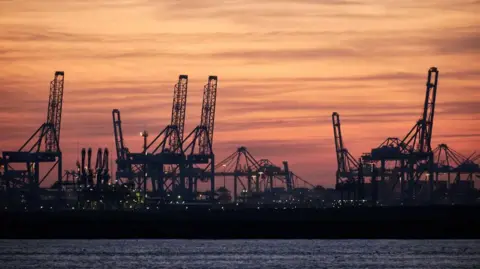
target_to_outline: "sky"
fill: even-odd
[[[445,143],[466,156],[480,148],[480,1],[464,0],[358,0],[224,0],[188,0],[172,1],[134,0],[95,1],[75,0],[0,0],[0,151],[18,149],[46,118],[49,84],[56,70],[65,71],[65,86],[61,141],[65,169],[73,169],[79,147],[107,147],[114,152],[114,143],[111,112],[115,107],[121,110],[126,144],[133,151],[141,149],[142,140],[138,133],[145,129],[152,135],[159,132],[169,123],[173,89],[179,74],[189,74],[186,125],[187,133],[199,123],[203,87],[209,75],[218,75],[217,112],[215,122],[214,147],[218,162],[241,146],[246,146],[257,159],[267,158],[279,165],[288,159],[291,171],[314,184],[334,186],[336,165],[331,114],[335,111],[340,114],[345,145],[356,158],[377,146],[387,137],[403,137],[421,116],[425,94],[425,85],[428,68],[436,66],[440,71],[432,146]]]

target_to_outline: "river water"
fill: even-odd
[[[287,268],[356,268],[433,268],[437,269],[470,268],[480,268],[480,240],[163,240],[145,240],[0,240],[0,269],[17,268],[133,268],[137,269],[146,268]]]

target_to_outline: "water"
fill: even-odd
[[[480,240],[0,240],[0,269],[17,268],[133,268],[137,269],[146,268],[275,268],[383,268],[433,268],[437,269],[470,268],[480,268]]]

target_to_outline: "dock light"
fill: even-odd
[[[179,194],[177,198],[180,199],[181,199],[181,196]]]

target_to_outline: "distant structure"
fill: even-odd
[[[56,167],[59,184],[57,184],[59,192],[61,190],[62,168],[62,153],[60,147],[60,137],[63,99],[64,85],[64,71],[56,71],[53,79],[50,84],[50,92],[47,110],[47,119],[17,151],[3,151],[3,174],[2,183],[5,187],[8,200],[13,203],[20,201],[34,203],[40,199],[41,192],[40,185],[50,174]],[[40,164],[52,164],[45,174],[41,177]]]
[[[445,144],[440,144],[433,150],[434,158],[434,175],[435,189],[433,194],[435,200],[438,200],[447,198],[448,201],[454,203],[470,203],[474,202],[476,195],[475,184],[475,174],[478,180],[480,177],[480,164],[474,163],[480,159],[479,155],[475,156],[475,152],[467,157],[452,149]]]
[[[240,195],[241,200],[245,202],[252,201],[259,202],[270,203],[274,200],[291,200],[291,196],[298,192],[307,192],[303,189],[297,188],[302,182],[310,187],[314,186],[299,177],[289,170],[288,161],[283,161],[283,169],[277,166],[267,159],[262,159],[258,160],[248,151],[246,147],[239,147],[236,151],[216,165],[216,176],[221,177],[233,177],[234,188],[233,193],[234,202],[240,200],[238,196],[239,192],[238,188],[240,184],[242,189]]]

